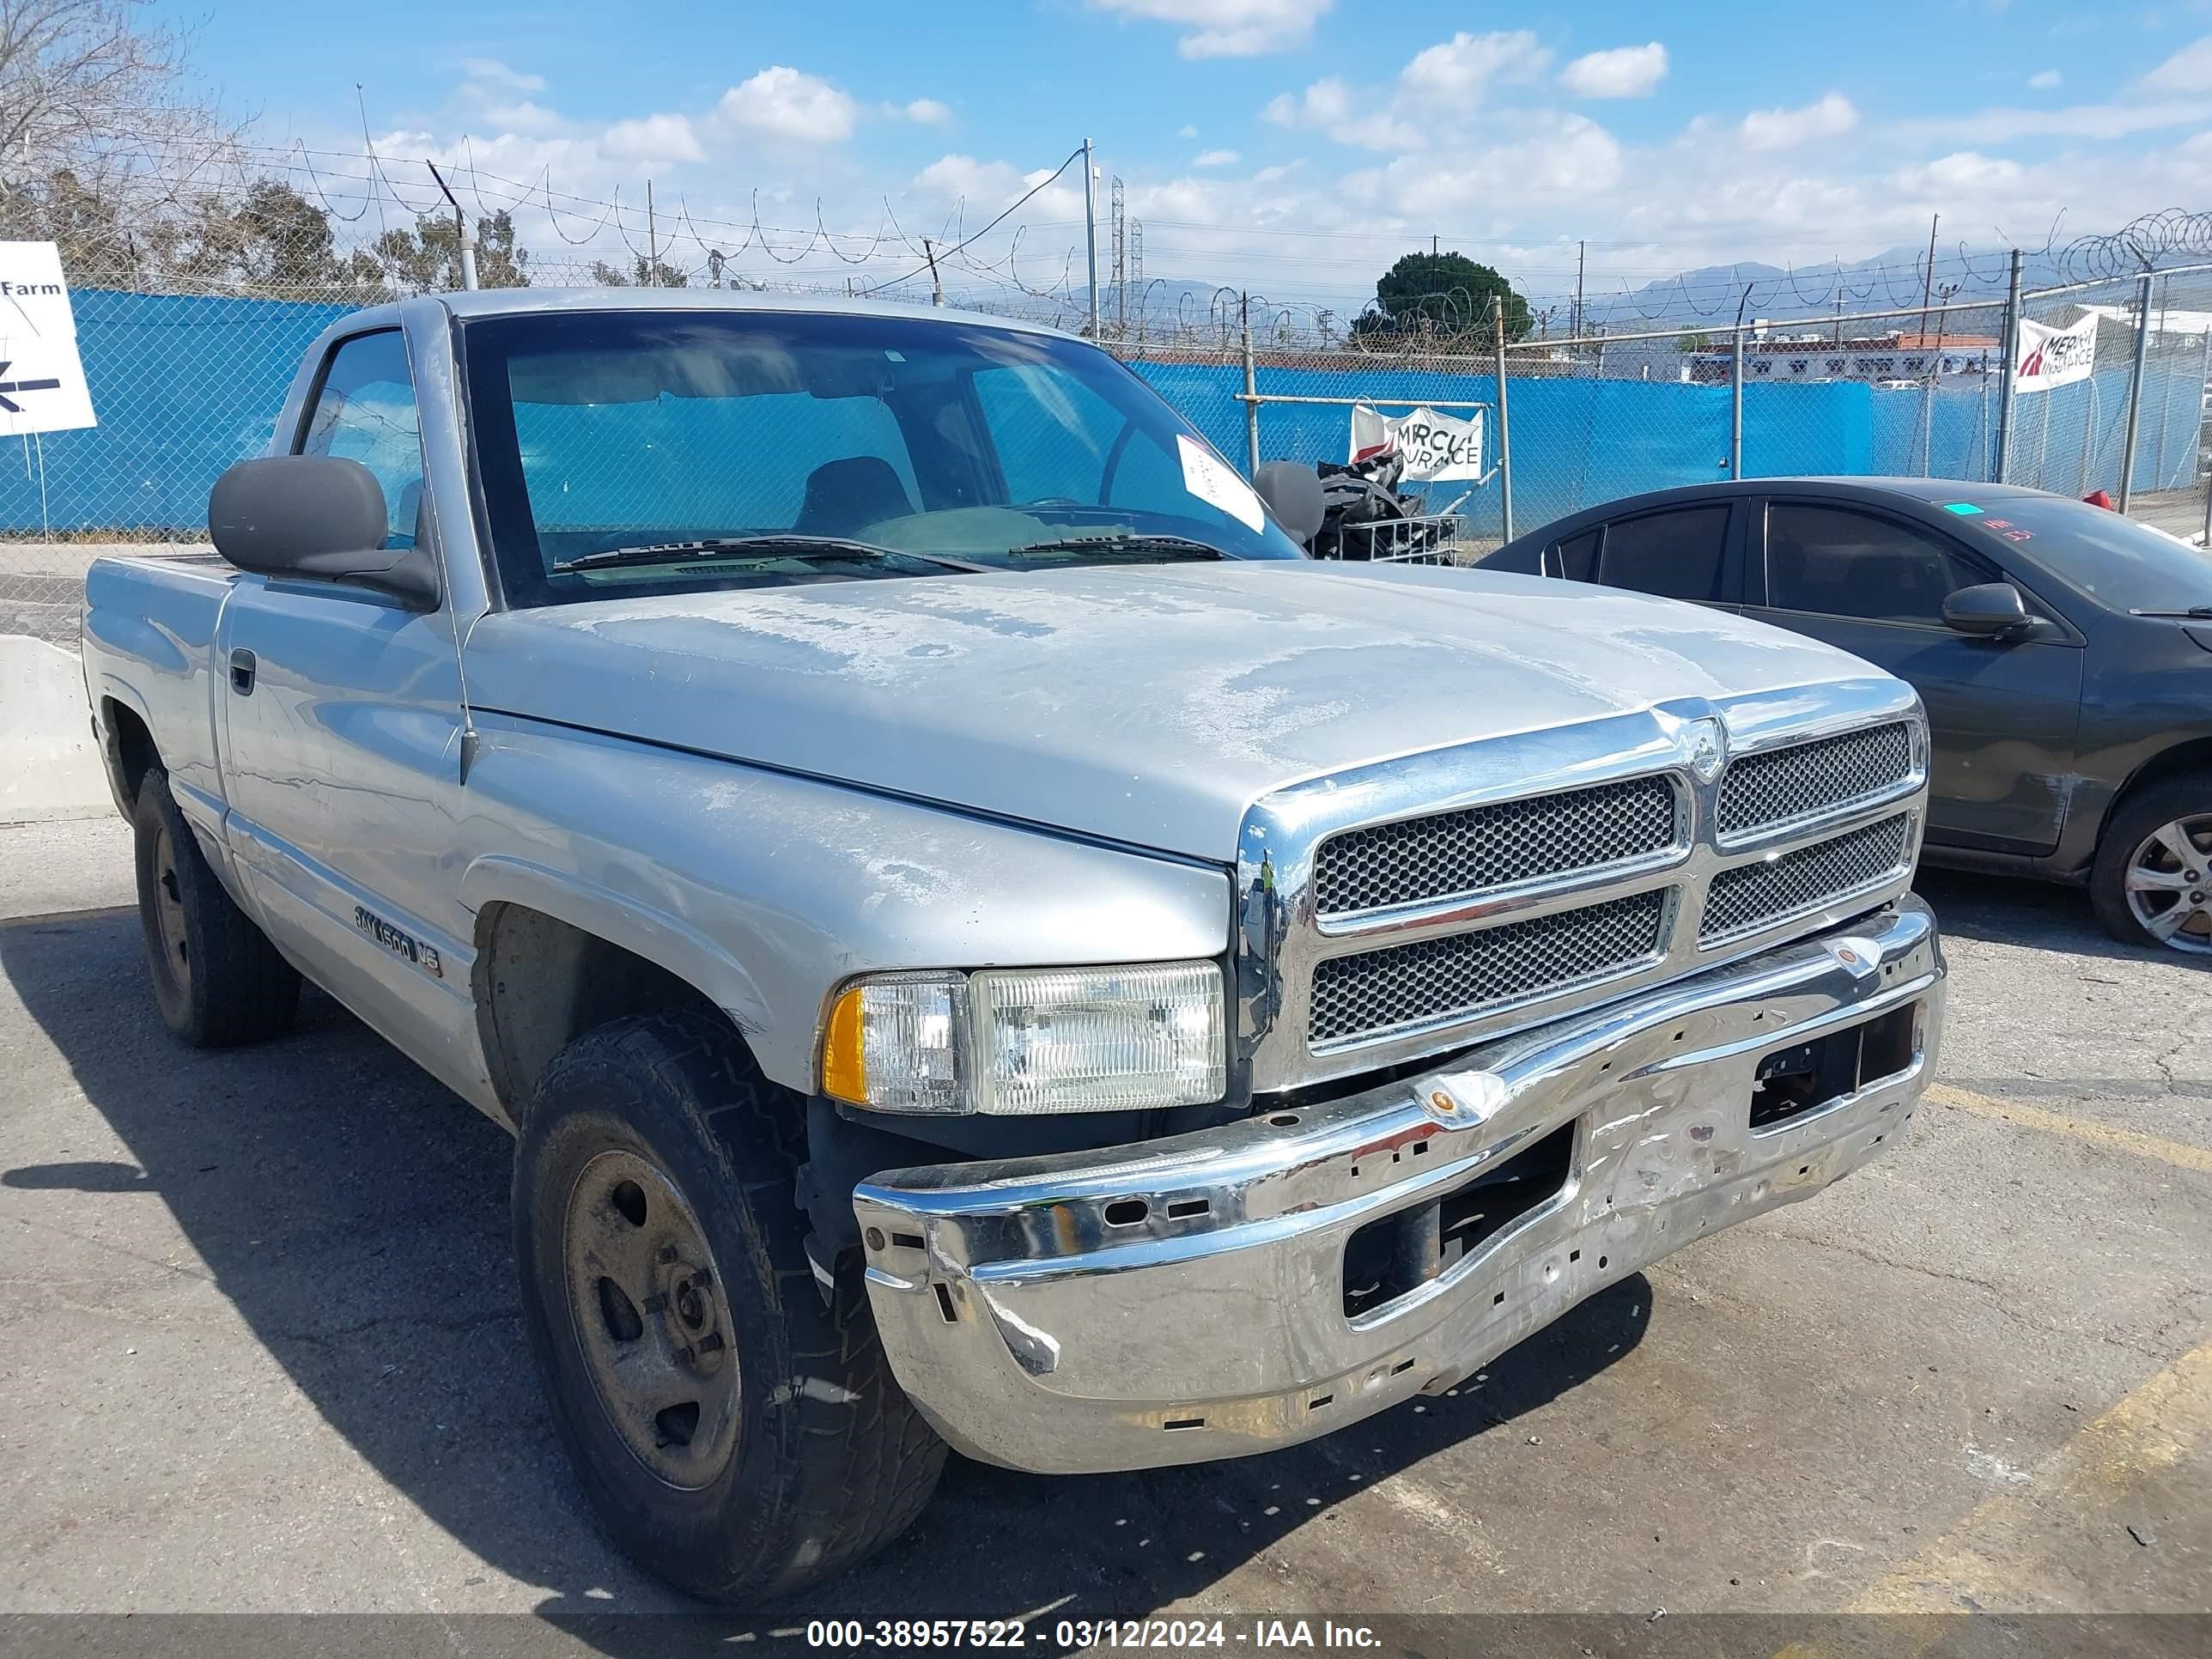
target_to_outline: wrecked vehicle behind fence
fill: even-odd
[[[1705,609],[1525,577],[1305,561],[1237,474],[1134,377],[1088,343],[972,316],[758,297],[528,291],[410,299],[337,324],[303,362],[270,454],[225,474],[210,509],[218,561],[100,561],[88,579],[85,674],[118,807],[133,822],[150,976],[164,1018],[188,1042],[234,1043],[283,1030],[306,975],[517,1137],[513,1218],[526,1323],[560,1433],[611,1532],[647,1567],[706,1596],[771,1595],[841,1569],[906,1527],[928,1498],[946,1448],[1037,1472],[1123,1469],[1255,1453],[1318,1436],[1461,1377],[1595,1291],[1709,1231],[1818,1191],[1894,1141],[1916,1107],[1942,1026],[1944,967],[1931,915],[1908,891],[1925,806],[1927,732],[1910,689],[1832,648]]]

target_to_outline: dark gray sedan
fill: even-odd
[[[1582,511],[1508,544],[1481,561],[1488,567],[1606,584],[1734,610],[1840,646],[1913,684],[1927,705],[1935,744],[1927,861],[2087,884],[2101,921],[2120,939],[2212,955],[2212,555],[2101,507],[2035,490],[1938,479],[1751,479],[1657,491]]]

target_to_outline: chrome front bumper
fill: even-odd
[[[899,1382],[948,1442],[970,1456],[1043,1474],[1113,1471],[1245,1455],[1316,1437],[1419,1393],[1442,1391],[1598,1290],[1705,1234],[1820,1190],[1896,1140],[1926,1084],[1941,1036],[1946,970],[1932,915],[1911,896],[1862,922],[1490,1044],[1443,1068],[1331,1103],[1245,1121],[1226,1128],[1081,1154],[885,1171],[855,1190],[873,1311]],[[1460,1258],[1370,1311],[1346,1314],[1346,1243],[1369,1224],[1437,1203],[1571,1125],[1552,1146],[1570,1148],[1555,1191]],[[1906,1008],[1881,1030],[1899,1041],[1882,1070],[1769,1127],[1750,1127],[1760,1061]],[[1874,1039],[1824,1048],[1873,1053]]]

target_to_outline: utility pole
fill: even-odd
[[[1439,252],[1439,237],[1432,233],[1431,242],[1431,255],[1432,258],[1438,257]]]
[[[1572,334],[1578,340],[1583,331],[1586,241],[1577,240],[1577,273]]]
[[[1927,268],[1923,276],[1923,307],[1922,314],[1919,344],[1924,349],[1926,343],[1928,316],[1933,286],[1933,270],[1936,257],[1937,226],[1940,222],[1940,214],[1931,215],[1931,226]]]
[[[931,271],[933,285],[932,306],[941,307],[945,301],[938,266],[934,256],[932,240],[925,236],[923,242],[925,256]]]
[[[1836,319],[1834,327],[1834,343],[1839,349],[1842,342],[1843,315],[1844,304],[1844,292],[1840,270],[1838,266],[1836,295]]]
[[[1088,303],[1091,337],[1095,343],[1100,337],[1100,307],[1096,215],[1096,174],[1092,140],[1086,137],[1082,146],[1085,191],[1085,204],[1088,279]]]
[[[660,270],[657,251],[657,222],[654,206],[653,188],[652,181],[648,179],[646,188],[647,191],[648,215],[648,285],[658,288],[660,284]]]

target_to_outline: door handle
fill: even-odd
[[[251,695],[253,689],[258,662],[255,654],[250,650],[240,648],[233,650],[229,661],[230,679],[234,692],[240,695]]]

